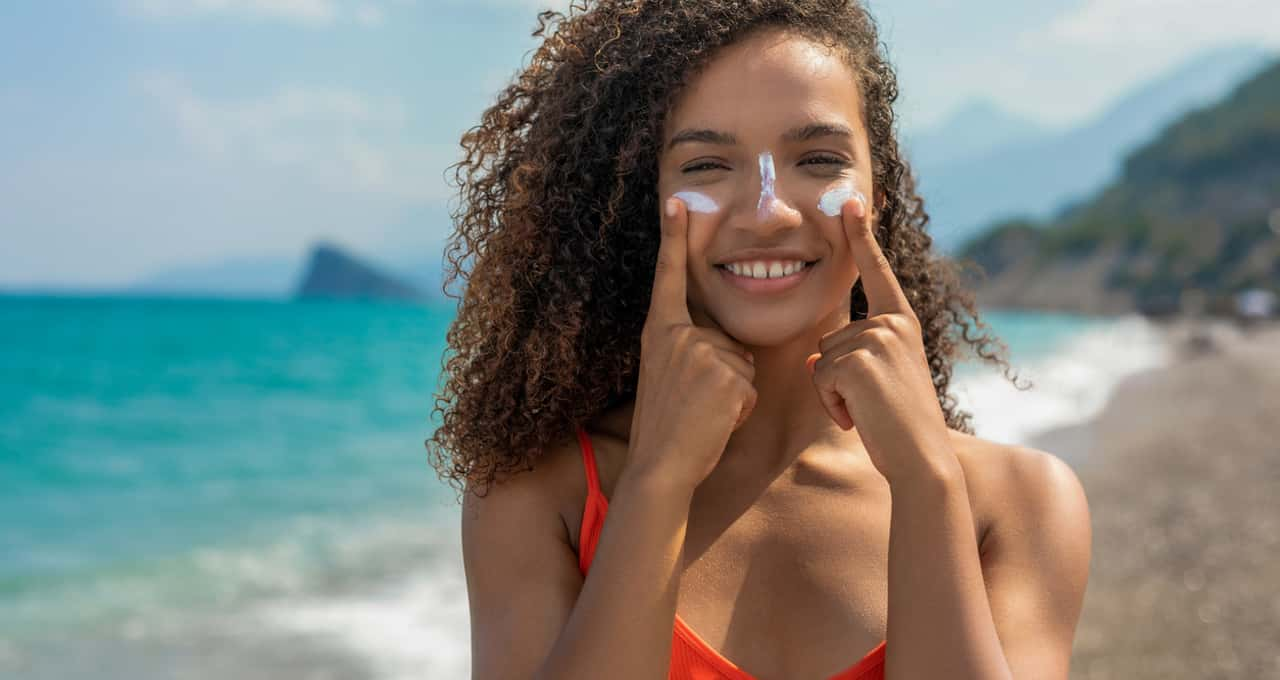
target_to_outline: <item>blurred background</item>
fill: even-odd
[[[441,248],[449,232],[452,189],[444,179],[459,138],[526,59],[541,2],[527,0],[17,0],[0,4],[0,637],[0,678],[467,678],[467,609],[453,493],[429,469],[423,446],[454,303],[440,292]],[[1266,0],[1042,0],[870,2],[900,76],[899,130],[920,181],[938,248],[984,268],[972,281],[985,314],[1034,388],[1020,393],[992,368],[961,364],[954,386],[980,437],[1050,450],[1076,468],[1089,493],[1095,530],[1093,572],[1076,643],[1073,678],[1280,678],[1280,580],[1272,573],[1279,543],[1280,339],[1274,322],[1280,283],[1280,4]]]

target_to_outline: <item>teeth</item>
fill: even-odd
[[[778,278],[788,276],[802,269],[805,263],[801,261],[773,261],[769,262],[759,261],[752,262],[736,262],[727,264],[726,267],[735,275],[757,279]]]

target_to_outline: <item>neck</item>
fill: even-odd
[[[720,473],[734,475],[776,475],[789,467],[801,453],[815,445],[846,449],[860,441],[856,430],[844,431],[831,419],[821,401],[805,363],[808,356],[818,351],[821,337],[848,324],[850,320],[847,303],[812,328],[780,344],[768,346],[747,346],[754,356],[757,402],[748,420],[731,435],[724,454],[712,476]]]

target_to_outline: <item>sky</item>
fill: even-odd
[[[545,6],[568,7],[563,0],[6,0],[0,7],[0,287],[111,288],[175,267],[240,258],[295,257],[317,238],[330,239],[364,253],[438,262],[455,190],[445,181],[445,168],[457,159],[458,141],[535,48],[536,11]],[[1086,121],[1121,94],[1208,48],[1236,44],[1280,45],[1280,4],[1272,0],[1219,0],[1211,6],[1187,0],[867,0],[900,78],[900,130],[906,135],[931,127],[978,97],[1049,128],[1063,128]]]

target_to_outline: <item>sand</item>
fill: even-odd
[[[1072,657],[1072,679],[1280,678],[1280,323],[1241,330],[1226,322],[1182,320],[1165,325],[1177,358],[1168,366],[1132,376],[1120,382],[1103,411],[1089,424],[1048,432],[1032,444],[1072,462],[1090,502],[1093,531],[1091,574]]]

